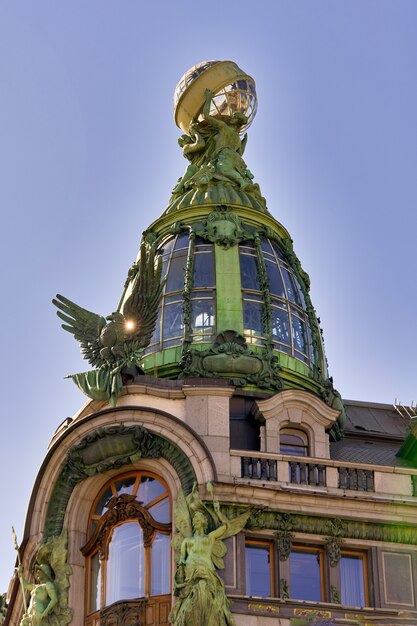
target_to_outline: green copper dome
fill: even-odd
[[[309,296],[309,279],[294,252],[290,235],[270,214],[261,191],[243,157],[247,140],[245,130],[256,112],[255,81],[231,61],[204,62],[187,72],[176,91],[175,119],[184,132],[178,141],[188,165],[183,176],[176,182],[165,210],[143,235],[139,256],[130,270],[118,309],[106,317],[90,312],[59,293],[54,301],[64,328],[79,342],[83,356],[93,366],[92,370],[71,375],[72,379],[88,397],[115,404],[125,384],[142,373],[172,379],[220,378],[237,388],[266,395],[293,388],[314,393],[341,412],[343,423],[343,405],[328,376],[318,321]]]
[[[154,331],[141,363],[143,372],[161,377],[176,378],[214,377],[228,379],[234,386],[266,392],[275,392],[285,388],[297,388],[310,391],[330,400],[335,396],[329,380],[318,321],[309,296],[309,279],[294,252],[289,233],[269,212],[259,187],[243,158],[247,137],[241,138],[240,131],[248,122],[242,111],[222,116],[213,111],[214,91],[220,80],[215,73],[213,91],[207,84],[215,63],[205,64],[192,81],[180,81],[183,86],[177,105],[186,97],[192,100],[188,93],[205,76],[204,102],[195,111],[187,133],[178,139],[189,165],[175,186],[165,212],[144,234],[144,242],[154,247],[162,260],[162,275],[166,278]],[[232,64],[237,75],[245,75],[236,65]]]

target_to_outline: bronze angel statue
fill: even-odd
[[[107,400],[114,405],[121,391],[126,376],[141,372],[139,365],[143,352],[150,342],[155,326],[159,303],[165,282],[161,280],[162,268],[161,257],[157,257],[155,243],[150,247],[142,243],[139,260],[129,273],[129,293],[120,310],[114,312],[106,318],[83,308],[58,293],[53,302],[58,309],[57,314],[63,321],[62,328],[73,334],[76,340],[80,343],[82,356],[96,369],[88,372],[70,375],[82,391],[89,397],[99,400]]]
[[[196,484],[192,492],[186,498],[181,490],[175,504],[174,517],[176,532],[172,541],[177,564],[174,592],[177,599],[168,619],[175,626],[233,626],[235,623],[229,609],[229,602],[226,596],[223,582],[215,570],[224,568],[223,556],[228,552],[223,540],[236,534],[242,530],[250,514],[249,511],[231,520],[222,514],[218,500],[213,500],[213,510],[206,507],[199,497]]]

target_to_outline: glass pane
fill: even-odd
[[[310,551],[312,552],[292,552],[290,555],[290,597],[296,599],[315,601],[321,601],[321,587],[320,564],[320,552]]]
[[[282,272],[284,279],[288,297],[289,300],[300,306],[303,304],[301,300],[299,292],[293,276],[289,271],[282,267]]]
[[[243,301],[243,314],[244,332],[251,335],[262,335],[263,333],[262,315],[263,311],[263,306],[254,302]]]
[[[151,338],[150,345],[155,344],[160,342],[160,335],[161,315],[161,306],[159,306],[158,311],[157,318],[153,334]]]
[[[150,506],[149,511],[156,521],[163,523],[167,523],[170,522],[170,504],[168,496],[166,499],[160,501],[151,507]]]
[[[106,605],[109,605],[116,601],[136,598],[144,596],[144,559],[143,536],[142,530],[137,522],[128,522],[114,528],[109,547],[109,555],[106,570]]]
[[[240,253],[240,257],[241,279],[241,284],[243,289],[260,290],[259,277],[258,279],[257,261],[256,257]]]
[[[162,248],[160,250],[162,254],[168,256],[172,249],[174,244],[174,239],[170,239],[170,240],[163,244]]]
[[[301,435],[294,434],[290,433],[280,432],[280,454],[289,454],[301,456],[307,456],[307,443],[306,438]]]
[[[293,337],[294,347],[295,350],[298,350],[306,354],[308,350],[307,345],[306,326],[298,317],[292,316]]]
[[[359,555],[343,555],[339,563],[341,588],[341,599],[343,605],[362,607],[366,606],[365,605],[364,574],[363,565],[363,558]]]
[[[177,238],[175,245],[175,249],[177,250],[181,248],[187,248],[188,246],[189,241],[189,237],[188,233],[181,233]]]
[[[141,502],[145,505],[166,492],[166,487],[156,479],[148,476],[143,476],[137,494],[136,499]]]
[[[191,322],[194,335],[209,335],[213,332],[213,328],[215,323],[213,301],[208,299],[202,300],[196,300],[192,299],[192,318]]]
[[[285,293],[281,275],[277,264],[271,261],[265,260],[265,266],[270,286],[271,295],[276,295],[276,296],[285,298]]]
[[[272,336],[272,340],[278,341],[289,345],[291,341],[289,319],[288,313],[284,310],[273,307],[271,307],[271,320]]]
[[[301,435],[296,435],[289,433],[280,433],[279,440],[279,451],[283,454],[294,454],[298,456],[307,456],[307,443],[305,438]]]
[[[135,476],[131,476],[116,482],[115,481],[115,486],[118,494],[119,496],[126,493],[128,494],[132,494],[132,490],[134,485],[136,481],[136,477]]]
[[[169,257],[164,255],[162,261],[162,271],[161,275],[163,279],[166,275],[168,267],[168,261]]]
[[[113,495],[112,491],[110,487],[108,487],[104,493],[101,496],[96,506],[94,513],[98,515],[102,515],[108,510],[106,505],[110,499]]]
[[[270,558],[270,551],[269,546],[251,546],[247,545],[245,549],[246,567],[246,595],[262,597],[269,597],[272,595],[271,591]]]
[[[214,287],[215,280],[214,277],[214,255],[211,253],[199,253],[194,255],[194,274],[193,287],[195,288]]]
[[[184,287],[184,275],[187,258],[184,254],[175,258],[172,258],[171,263],[169,268],[168,277],[167,283],[165,289],[165,293],[169,293],[175,291],[183,291]]]
[[[283,253],[276,242],[272,242],[271,244],[274,251],[278,259],[285,260],[285,257]]]
[[[151,595],[157,595],[166,594],[170,593],[170,536],[157,532],[152,544],[152,572]]]
[[[303,291],[302,290],[301,286],[295,275],[294,274],[293,278],[298,294],[300,300],[300,304],[305,310],[306,308],[306,304]]]
[[[165,340],[173,337],[182,336],[183,332],[183,310],[182,303],[177,303],[175,304],[165,305],[164,309],[163,330],[163,340]]]
[[[97,552],[90,560],[90,589],[89,608],[89,612],[93,612],[100,609],[100,600],[101,578],[101,563]]]

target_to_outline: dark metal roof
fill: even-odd
[[[372,443],[368,441],[352,440],[345,437],[343,440],[331,443],[330,449],[331,458],[338,461],[342,461],[375,465],[390,466],[413,467],[412,463],[395,456],[400,446],[398,442],[391,444],[388,442],[383,444],[377,443]]]
[[[346,411],[347,419],[345,427],[346,433],[372,433],[384,437],[389,436],[398,440],[403,440],[409,431],[410,425],[410,420],[398,412],[393,405],[362,402],[347,400],[343,400]]]
[[[395,456],[410,429],[410,419],[398,412],[393,405],[344,400],[344,404],[347,418],[345,426],[345,437],[341,440],[330,444],[331,459],[341,461],[371,464],[387,466],[395,466],[412,467],[412,464]]]

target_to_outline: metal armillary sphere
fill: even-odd
[[[178,83],[174,93],[174,114],[176,125],[189,135],[189,124],[193,119],[202,120],[201,112],[205,101],[205,92],[207,88],[214,93],[210,109],[210,115],[225,120],[232,117],[235,112],[239,111],[245,115],[248,120],[246,124],[240,128],[239,133],[243,134],[251,124],[255,116],[257,108],[257,101],[255,81],[232,61],[204,61],[194,66],[185,73]]]

